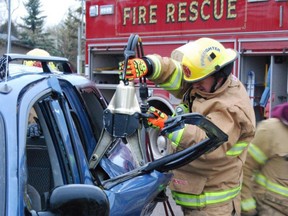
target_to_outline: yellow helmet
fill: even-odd
[[[178,61],[182,63],[183,70],[184,74],[184,79],[189,82],[196,82],[201,80],[209,76],[218,71],[228,64],[231,63],[237,59],[238,55],[237,51],[232,49],[226,48],[219,42],[213,39],[209,38],[201,38],[195,41],[190,42],[174,50],[171,54],[171,58]]]
[[[51,55],[46,51],[42,49],[36,48],[32,50],[31,50],[25,54],[33,56],[39,56],[48,57]],[[31,66],[42,67],[41,62],[35,61],[24,61],[23,64],[29,66]],[[52,70],[56,70],[56,66],[55,65],[53,62],[49,62],[48,64]]]
[[[31,50],[25,54],[28,54],[26,55],[37,56],[42,56],[47,57],[51,55],[46,51],[42,49],[36,48],[32,50]],[[28,66],[32,66],[41,67],[41,63],[40,62],[32,61],[24,61],[23,64]]]
[[[27,51],[27,55],[38,56],[50,56],[50,54],[46,51],[42,49],[36,48],[32,50],[31,49],[28,53]]]

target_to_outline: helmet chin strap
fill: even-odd
[[[221,77],[214,76],[214,82],[211,88],[210,93],[212,93],[216,91],[219,87],[221,87],[225,80],[226,79],[222,79],[221,81]]]
[[[233,66],[233,62],[232,62],[220,69],[219,65],[218,65],[214,68],[218,71],[212,75],[214,78],[214,82],[211,88],[210,93],[211,93],[215,92],[218,88],[222,86],[225,81],[226,81],[228,76],[229,76],[232,71]]]

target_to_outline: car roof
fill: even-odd
[[[67,58],[60,57],[54,56],[35,56],[20,54],[11,53],[9,54],[4,54],[0,62],[0,82],[7,81],[13,77],[29,73],[47,73],[56,74],[69,73],[67,74],[73,73],[72,68]],[[25,61],[40,62],[40,66],[30,66],[24,64]],[[52,64],[55,66],[51,67],[51,65]]]
[[[63,57],[53,56],[35,56],[22,54],[10,53],[9,54],[5,54],[4,56],[8,56],[10,58],[9,61],[22,60],[40,61],[43,62],[68,62],[68,59]]]

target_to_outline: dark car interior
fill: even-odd
[[[29,175],[28,176],[28,184],[33,187],[37,191],[29,191],[34,193],[38,192],[41,202],[37,201],[37,195],[32,196],[35,198],[32,202],[33,209],[41,210],[45,205],[45,201],[47,197],[48,192],[54,187],[53,178],[49,155],[46,144],[45,140],[42,136],[38,138],[27,138],[26,148],[27,154],[27,166]]]
[[[64,167],[64,170],[69,170],[69,163],[63,154],[60,146],[62,141],[61,138],[60,133],[51,112],[49,113],[48,107],[54,106],[50,103],[53,101],[50,95],[36,102],[30,112],[33,116],[34,121],[27,121],[27,127],[26,150],[28,176],[27,183],[27,189],[28,195],[31,201],[31,207],[35,210],[43,210],[46,208],[48,195],[51,190],[57,186],[63,185],[65,181],[69,183],[69,175],[65,176],[63,174],[60,167]],[[49,127],[52,123],[54,127]]]

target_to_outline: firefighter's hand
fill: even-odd
[[[147,73],[148,72],[148,68],[144,60],[140,58],[134,58],[128,60],[126,72],[125,79],[132,80],[136,78],[144,77]],[[119,65],[119,69],[121,72],[122,75],[124,68],[124,62],[120,62]]]
[[[168,118],[168,116],[164,113],[152,106],[148,108],[148,115],[152,116],[147,119],[149,126],[154,128],[161,129],[164,127],[164,123]]]

